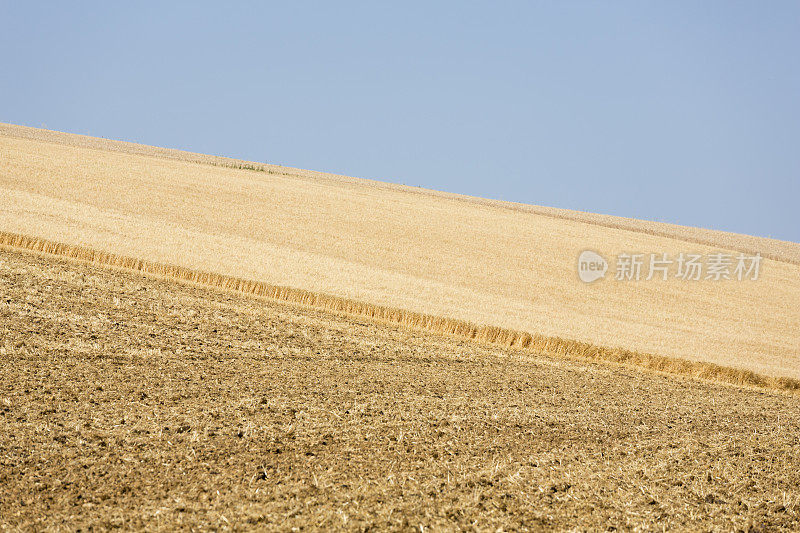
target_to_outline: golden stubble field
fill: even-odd
[[[800,526],[800,397],[773,392],[749,390],[632,370],[546,358],[323,313],[317,311],[24,253],[1,250],[0,265],[0,530],[253,530],[326,529],[367,530],[645,530],[796,531]]]
[[[154,261],[354,299],[358,301],[591,343],[751,370],[765,375],[800,378],[800,245],[758,238],[477,199],[281,167],[252,164],[261,171],[227,167],[245,163],[200,155],[8,126],[0,133],[0,231],[8,231]],[[764,257],[759,281],[661,281],[580,283],[576,275],[576,257],[587,247],[612,258],[622,252],[707,254],[722,250],[760,251]]]

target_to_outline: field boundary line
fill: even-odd
[[[578,359],[618,364],[664,373],[741,386],[785,391],[800,395],[800,380],[784,377],[765,376],[748,370],[733,368],[706,362],[693,361],[618,348],[600,346],[585,342],[525,332],[494,326],[479,325],[466,321],[369,303],[307,290],[276,285],[151,261],[15,233],[0,231],[0,247],[25,250],[84,262],[104,267],[115,268],[165,279],[221,289],[282,302],[294,303],[318,309],[400,326],[412,330],[429,332],[500,347],[530,351],[538,354],[570,359]]]

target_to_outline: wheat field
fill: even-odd
[[[367,315],[380,308],[390,322],[399,313],[446,333],[451,324],[465,324],[468,337],[541,339],[541,343],[520,341],[536,350],[552,340],[566,352],[601,350],[605,358],[662,369],[696,374],[733,372],[739,382],[757,381],[755,374],[784,385],[800,378],[800,244],[467,197],[371,181],[7,125],[0,126],[0,226],[6,246],[27,239],[28,247],[102,253],[140,263],[205,274],[256,286],[284,288],[352,305],[344,311]],[[577,280],[576,259],[584,248],[612,257],[624,252],[669,253],[759,252],[764,258],[758,281],[662,281],[618,282],[608,279],[588,285]]]

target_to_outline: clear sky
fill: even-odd
[[[384,180],[486,197],[691,225],[800,241],[800,2],[407,2],[95,2],[47,2],[0,0],[0,121]]]

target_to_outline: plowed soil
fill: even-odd
[[[240,296],[11,251],[0,251],[0,530],[83,529],[314,529],[499,530],[585,529],[798,530],[800,522],[800,400],[796,397],[497,349]]]

